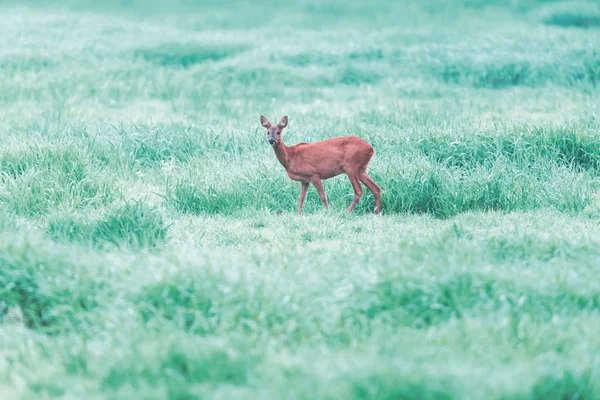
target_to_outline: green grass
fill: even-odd
[[[564,2],[559,2],[555,4],[551,4],[541,10],[539,15],[544,24],[568,27],[585,28],[600,27],[600,7],[597,3],[589,2],[566,1]]]
[[[155,210],[150,208],[142,202],[136,202],[123,205],[116,209],[111,211],[102,219],[91,222],[67,215],[59,215],[49,222],[47,232],[49,236],[57,240],[76,241],[92,244],[102,247],[106,245],[120,247],[124,244],[131,247],[146,248],[155,247],[166,239],[168,228],[164,223],[162,216]]]
[[[439,0],[424,1],[229,2],[227,6],[207,1],[152,2],[148,1],[29,0],[1,4],[0,16],[11,23],[0,26],[0,398],[181,399],[600,399],[600,285],[600,233],[600,95],[600,46],[594,2]],[[325,211],[313,187],[309,190],[302,216],[295,215],[300,184],[289,179],[267,142],[258,117],[263,113],[272,121],[288,114],[290,123],[283,136],[288,145],[343,135],[359,135],[376,148],[369,175],[382,187],[382,216],[373,216],[374,198],[367,189],[352,215],[344,214],[354,194],[345,175],[324,181],[331,210]]]

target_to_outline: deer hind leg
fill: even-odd
[[[311,182],[316,189],[318,193],[321,200],[326,208],[328,209],[329,207],[325,193],[322,184],[321,180],[319,176],[314,176],[311,180]]]
[[[381,189],[369,176],[366,171],[362,171],[359,175],[359,178],[362,183],[366,185],[373,194],[375,198],[375,213],[378,214],[380,213],[380,201]]]
[[[306,196],[309,185],[309,183],[307,182],[302,182],[301,184],[301,188],[299,200],[298,209],[298,214],[302,214],[302,210],[304,201]]]
[[[361,186],[359,181],[359,177],[357,173],[347,173],[349,179],[352,185],[355,194],[353,199],[347,211],[347,215],[351,213],[358,202],[363,193],[363,190]]]

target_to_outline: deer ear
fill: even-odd
[[[267,118],[262,115],[261,114],[260,120],[261,118],[261,124],[264,128],[269,129],[271,127],[271,123],[269,122]]]
[[[280,121],[278,124],[278,128],[282,129],[286,127],[288,123],[288,117],[286,116],[284,116]]]

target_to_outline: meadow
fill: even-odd
[[[0,262],[0,399],[600,399],[600,3],[592,1],[495,0],[359,1],[207,1],[77,0],[0,2]],[[344,214],[354,194],[345,175],[323,181],[331,209],[324,210],[313,186],[309,190],[302,216],[296,214],[300,184],[289,179],[270,148],[259,118],[262,113],[273,122],[290,116],[283,138],[287,145],[345,135],[359,135],[376,148],[369,172],[382,189],[382,216],[373,215],[374,199],[367,189],[352,215]]]

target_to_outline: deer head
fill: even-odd
[[[288,122],[288,117],[284,116],[276,126],[271,125],[267,118],[261,115],[261,124],[267,131],[267,140],[273,147],[281,142],[281,134],[283,129],[287,126]]]

